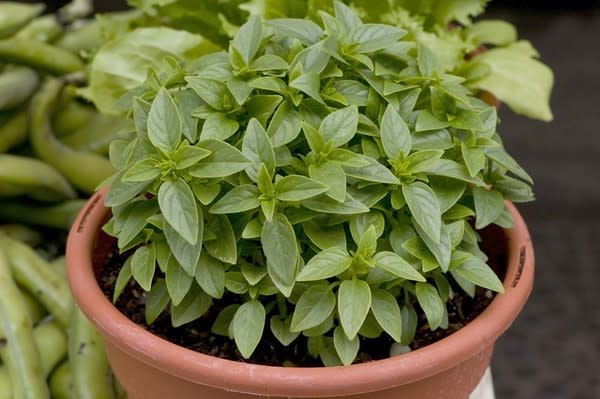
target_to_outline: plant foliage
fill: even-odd
[[[331,13],[320,11],[321,23],[295,18],[264,20],[254,15],[241,27],[226,50],[190,60],[168,56],[160,66],[151,69],[145,82],[123,98],[136,125],[135,136],[112,144],[111,158],[116,170],[106,202],[114,213],[104,230],[118,238],[119,249],[132,254],[122,271],[119,287],[132,277],[148,292],[147,319],[150,323],[167,308],[176,327],[197,318],[226,293],[240,299],[223,310],[212,331],[231,337],[244,357],[251,357],[266,327],[286,346],[301,335],[307,336],[310,353],[328,365],[353,363],[361,341],[384,333],[406,346],[412,341],[416,327],[416,307],[423,310],[432,329],[448,327],[447,305],[456,284],[472,296],[477,285],[501,293],[503,288],[478,245],[478,230],[494,223],[507,228],[513,222],[503,200],[531,201],[530,177],[504,149],[496,130],[497,110],[475,98],[462,77],[450,74],[428,45],[398,26],[363,22],[352,9],[337,1]]]

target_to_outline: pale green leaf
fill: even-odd
[[[353,340],[364,322],[371,306],[371,293],[369,285],[365,281],[354,279],[341,282],[338,292],[338,312],[341,324],[348,339]]]

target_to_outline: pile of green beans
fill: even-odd
[[[52,244],[59,248],[65,243],[54,237],[64,237],[86,200],[114,171],[106,156],[110,142],[128,132],[129,124],[125,119],[101,115],[94,106],[76,96],[70,85],[85,77],[87,61],[102,44],[100,21],[86,20],[91,0],[73,0],[72,4],[62,9],[56,14],[44,14],[45,6],[41,4],[26,4],[12,1],[0,1],[0,399],[120,399],[126,396],[114,377],[107,361],[102,338],[73,303],[67,282],[64,255],[53,260],[43,249]]]

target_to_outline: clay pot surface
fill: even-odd
[[[481,315],[461,330],[438,342],[398,357],[345,367],[297,368],[263,366],[221,359],[188,350],[155,336],[131,321],[117,310],[103,294],[96,279],[102,269],[102,247],[108,240],[102,238],[101,227],[109,218],[109,210],[103,206],[104,190],[93,196],[76,219],[69,236],[67,248],[68,277],[76,302],[83,312],[105,337],[107,353],[115,374],[128,392],[130,399],[206,399],[294,398],[415,399],[466,399],[478,384],[490,362],[495,341],[511,324],[523,307],[532,289],[534,270],[534,254],[528,230],[521,216],[512,204],[508,204],[515,221],[515,227],[505,231],[508,262],[504,281],[505,293],[497,296]]]

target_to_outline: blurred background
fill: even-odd
[[[544,1],[494,0],[490,5],[486,18],[502,18],[516,24],[522,38],[530,40],[541,54],[542,60],[553,68],[556,78],[552,101],[555,120],[550,124],[534,121],[514,115],[505,106],[500,113],[502,123],[500,130],[510,153],[530,172],[536,182],[537,202],[520,206],[532,233],[537,261],[536,283],[532,296],[524,311],[509,331],[498,343],[493,363],[497,399],[600,399],[600,218],[600,0],[569,1],[549,0]],[[97,0],[99,12],[124,7],[125,0]],[[52,7],[59,8],[65,2],[49,1]]]

